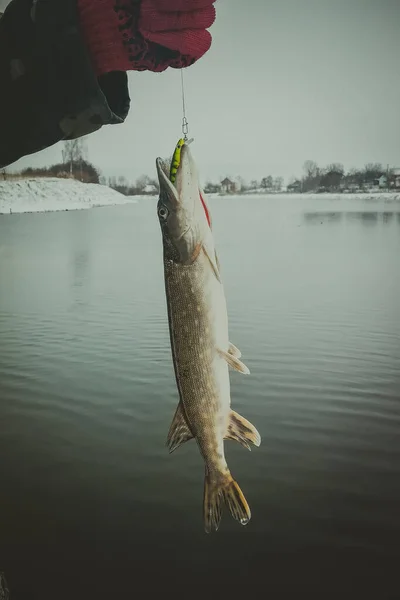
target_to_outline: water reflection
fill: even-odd
[[[304,219],[307,223],[312,224],[337,223],[341,221],[343,217],[344,212],[316,212],[304,212]]]
[[[71,214],[69,225],[69,235],[68,235],[70,255],[71,291],[71,298],[75,307],[83,308],[88,304],[90,291],[89,287],[90,281],[90,250],[91,246],[89,214],[85,210],[85,214]]]
[[[310,224],[321,225],[329,223],[340,223],[344,218],[349,221],[358,221],[365,225],[375,225],[379,223],[389,224],[393,222],[393,221],[396,216],[397,223],[400,224],[400,212],[395,211],[391,212],[385,211],[341,211],[337,212],[311,211],[303,212],[303,219],[306,224]]]

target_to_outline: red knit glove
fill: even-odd
[[[191,65],[205,54],[211,46],[211,35],[207,30],[215,20],[214,0],[118,0],[93,0],[78,0],[82,30],[97,75],[117,70],[139,70],[162,71],[169,67],[182,68]]]

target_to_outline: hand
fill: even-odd
[[[214,0],[142,0],[138,25],[139,32],[147,40],[172,51],[178,52],[180,56],[173,60],[169,66],[180,67],[194,62],[203,56],[210,48],[212,39],[210,34],[207,30],[213,23],[215,19]]]
[[[77,0],[80,14],[80,23],[95,71],[98,76],[112,71],[147,70],[161,72],[169,67],[182,68],[191,65],[204,55],[210,49],[212,37],[207,30],[215,20],[214,0]]]

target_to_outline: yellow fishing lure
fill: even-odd
[[[172,158],[170,170],[170,182],[175,183],[177,171],[179,167],[181,158],[181,150],[184,144],[185,144],[185,140],[182,138],[178,141]]]

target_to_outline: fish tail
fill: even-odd
[[[246,525],[250,520],[251,516],[251,511],[243,493],[238,484],[229,473],[222,478],[213,479],[206,470],[204,490],[204,524],[206,532],[217,531],[221,520],[223,502],[227,505],[233,518],[240,522],[242,525]]]

